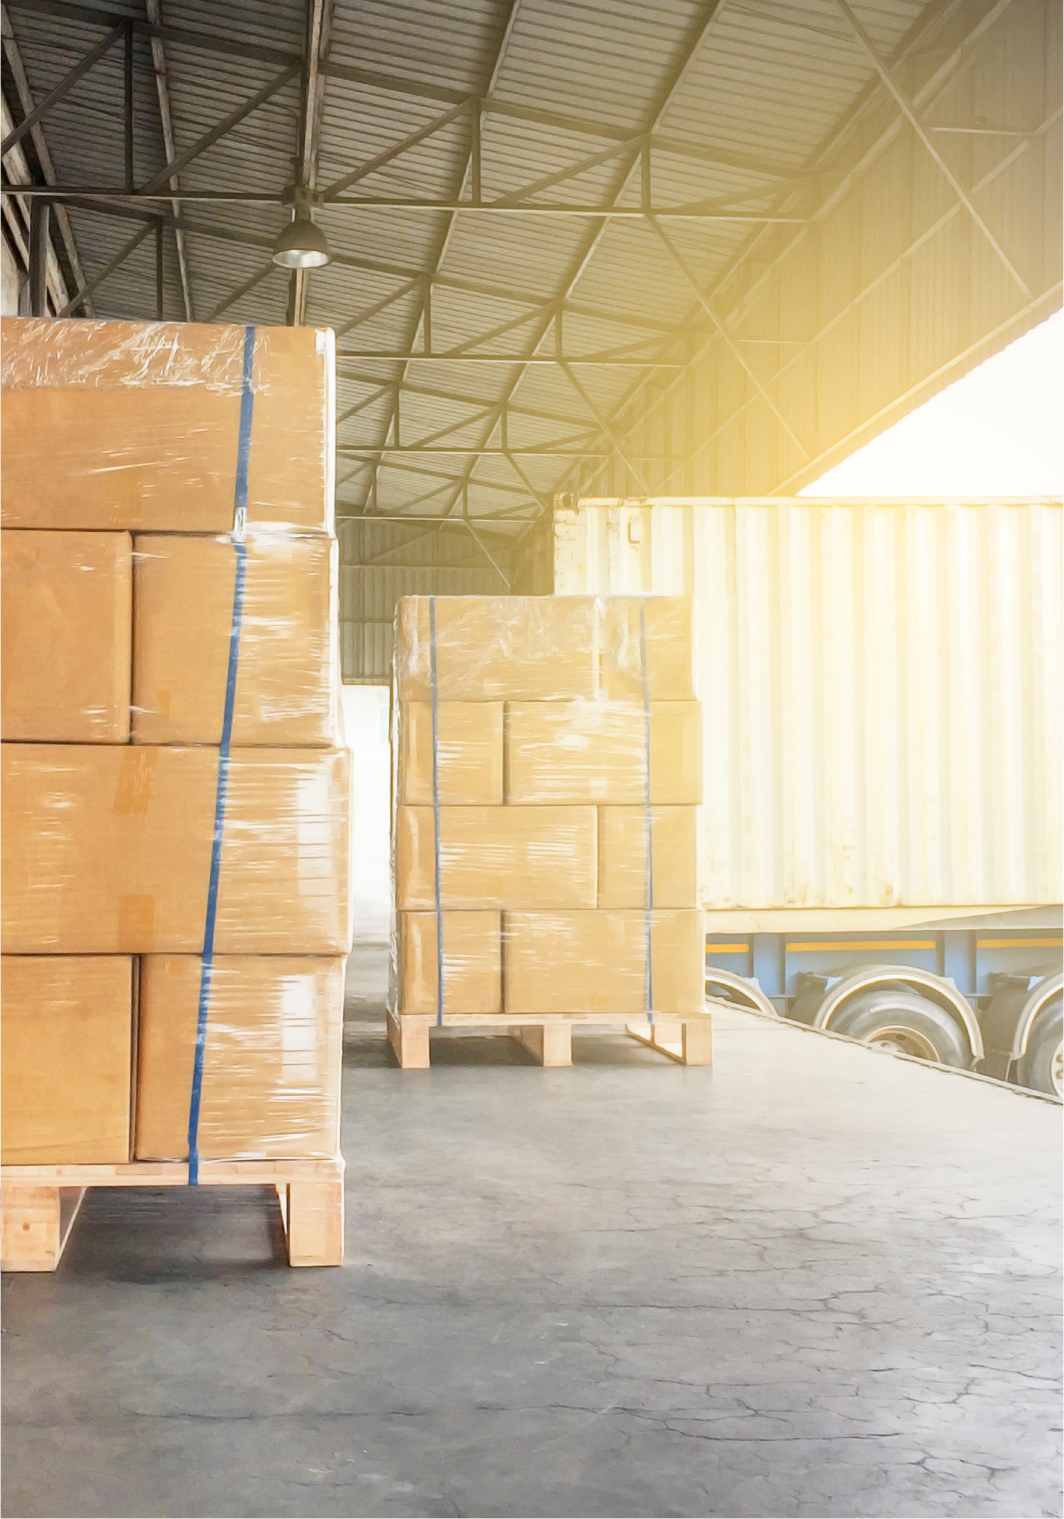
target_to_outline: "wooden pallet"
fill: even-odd
[[[0,1167],[0,1268],[4,1271],[54,1271],[58,1266],[87,1187],[143,1186],[151,1187],[188,1185],[188,1165],[182,1162],[135,1162],[109,1165],[45,1165]],[[277,1189],[290,1266],[337,1266],[342,1264],[344,1235],[344,1160],[340,1156],[326,1160],[256,1161],[200,1161],[200,1186],[269,1185]]]
[[[561,1015],[445,1014],[441,1026],[471,1030],[505,1029],[544,1067],[563,1067],[572,1065],[572,1028],[593,1025],[621,1028],[628,1036],[685,1065],[709,1066],[712,1062],[711,1018],[708,1012],[680,1019],[670,1018],[653,1022],[626,1023],[624,1017],[609,1013]],[[388,1037],[401,1069],[427,1069],[430,1064],[430,1033],[438,1024],[435,1014],[388,1014]]]

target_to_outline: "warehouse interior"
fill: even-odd
[[[275,329],[299,329],[328,374],[329,533],[338,554],[334,621],[350,767],[352,950],[343,991],[342,1266],[293,1270],[296,1194],[271,1185],[90,1185],[49,1269],[5,1269],[4,1515],[1050,1515],[1059,1513],[1060,1087],[1026,1078],[1035,1054],[996,1048],[959,993],[1005,986],[1031,1027],[1059,1004],[1059,702],[1051,697],[1059,610],[1059,500],[1005,501],[983,516],[946,502],[925,538],[910,504],[877,505],[797,502],[799,490],[1061,308],[1061,17],[1047,0],[657,0],[574,6],[555,0],[3,0],[3,315],[45,324],[162,323],[159,353],[199,323],[238,331],[205,389],[240,396],[239,363]],[[646,749],[646,1031],[589,1019],[556,1048],[549,1027],[443,1026],[443,982],[437,704],[488,701],[460,683],[484,651],[436,634],[443,598],[475,598],[505,630],[531,598],[593,598],[601,625],[645,594],[696,603],[683,658],[714,640],[714,608],[735,596],[734,672],[666,693],[701,698],[707,796],[680,789],[666,799],[699,811],[699,1017],[653,1032],[651,837],[651,627],[624,610],[643,680],[623,688]],[[901,1039],[867,1048],[829,1027],[825,999],[854,958],[829,959],[802,1027],[803,956],[845,930],[911,967],[900,987],[953,984],[969,1044],[955,1062]],[[436,1001],[407,1039],[391,1008],[395,824],[413,676],[432,747],[419,805],[437,829],[419,862],[428,896],[398,903],[437,920]],[[833,828],[833,746],[851,713],[839,692],[856,648],[901,688],[894,757],[869,758],[860,847]],[[806,729],[787,660],[808,634],[796,585],[807,562],[823,580],[825,666],[805,768],[786,757]],[[50,447],[45,433],[24,445],[5,429],[5,528],[68,526],[7,511]],[[5,333],[8,417],[50,380]],[[908,750],[911,760],[904,859],[890,861],[888,792]],[[270,411],[279,477],[300,475],[296,412]],[[1003,612],[955,589],[968,564],[1008,603]],[[149,725],[133,687],[130,743],[187,743]],[[871,627],[910,569],[912,588],[878,644]],[[920,647],[949,661],[949,688],[920,673]],[[778,910],[778,879],[805,866],[813,876]],[[184,638],[160,617],[160,668]],[[402,598],[433,620],[402,634]],[[547,779],[526,801],[569,802]],[[986,657],[970,674],[957,635]],[[576,847],[554,869],[571,886]],[[852,574],[865,596],[833,594]]]

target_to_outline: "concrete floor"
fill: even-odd
[[[258,1190],[91,1194],[57,1276],[6,1278],[4,1509],[6,1516],[631,1515],[1029,1516],[1059,1513],[1059,1106],[738,1013],[718,1032],[716,1069],[683,1069],[610,1032],[578,1038],[573,1070],[540,1071],[510,1039],[444,1037],[431,1072],[398,1072],[386,1053],[371,968],[351,1007],[345,1102],[349,1260],[341,1271],[284,1268],[276,1206]]]

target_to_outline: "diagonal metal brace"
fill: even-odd
[[[846,0],[835,0],[884,84],[915,133],[950,185],[959,201],[989,244],[1007,271],[1029,301],[1034,298],[1032,292],[976,208],[968,192],[950,168],[919,120],[907,97],[896,82],[890,70]]]

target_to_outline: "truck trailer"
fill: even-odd
[[[552,511],[552,573],[554,594],[667,594],[691,599],[698,689],[704,712],[704,800],[699,823],[699,899],[706,916],[706,994],[893,1051],[1062,1095],[1061,855],[1061,499],[558,498]]]

